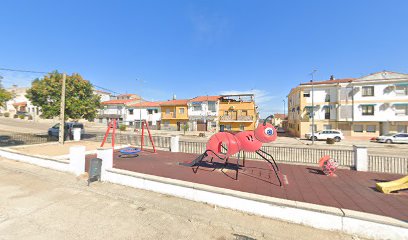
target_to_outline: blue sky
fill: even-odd
[[[175,93],[178,99],[194,97],[198,95],[244,92],[255,92],[262,116],[283,111],[283,101],[291,88],[302,82],[309,81],[312,70],[317,69],[315,78],[319,80],[328,79],[331,74],[338,78],[357,77],[384,70],[408,73],[408,21],[406,15],[408,1],[378,1],[372,0],[350,1],[265,1],[249,0],[185,1],[181,0],[111,1],[3,1],[0,4],[0,67],[44,71],[77,72],[95,84],[118,92],[137,93],[149,100],[167,100]],[[41,75],[0,71],[4,85],[17,84],[21,86],[28,86],[32,79]]]

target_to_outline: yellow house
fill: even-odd
[[[219,103],[219,121],[220,131],[235,131],[254,130],[258,116],[254,100],[254,94],[242,94],[240,95],[221,95]]]
[[[161,129],[164,130],[174,130],[181,131],[188,121],[188,108],[187,104],[188,100],[186,99],[182,99],[184,100],[170,100],[163,102],[160,103],[161,111]]]

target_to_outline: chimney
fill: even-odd
[[[335,80],[335,79],[334,75],[331,75],[330,78],[330,80]]]

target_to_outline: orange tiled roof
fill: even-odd
[[[321,81],[315,81],[314,80],[313,85],[328,84],[339,83],[344,83],[351,82],[356,79],[354,78],[346,78],[342,79],[327,80]],[[299,85],[312,85],[312,82],[308,82],[306,83],[302,83]]]
[[[181,99],[179,100],[172,100],[164,101],[160,103],[160,106],[167,106],[182,105],[187,105],[187,102],[190,100],[186,99]]]
[[[194,98],[189,100],[189,102],[197,102],[212,101],[216,101],[221,97],[219,96],[198,96]]]
[[[281,114],[277,113],[278,114],[274,114],[274,116],[275,118],[284,119],[286,118],[286,115],[285,114]]]
[[[125,104],[129,102],[134,101],[134,99],[114,99],[116,100],[112,100],[101,102],[102,105],[114,105]]]
[[[13,106],[26,106],[27,104],[27,102],[16,102],[18,103],[14,103]]]
[[[133,107],[159,107],[161,102],[141,102],[143,103],[135,102],[137,103],[132,103],[128,104],[128,106]]]

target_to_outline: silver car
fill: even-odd
[[[389,134],[383,135],[378,137],[376,141],[380,143],[408,143],[408,133],[391,133]]]

